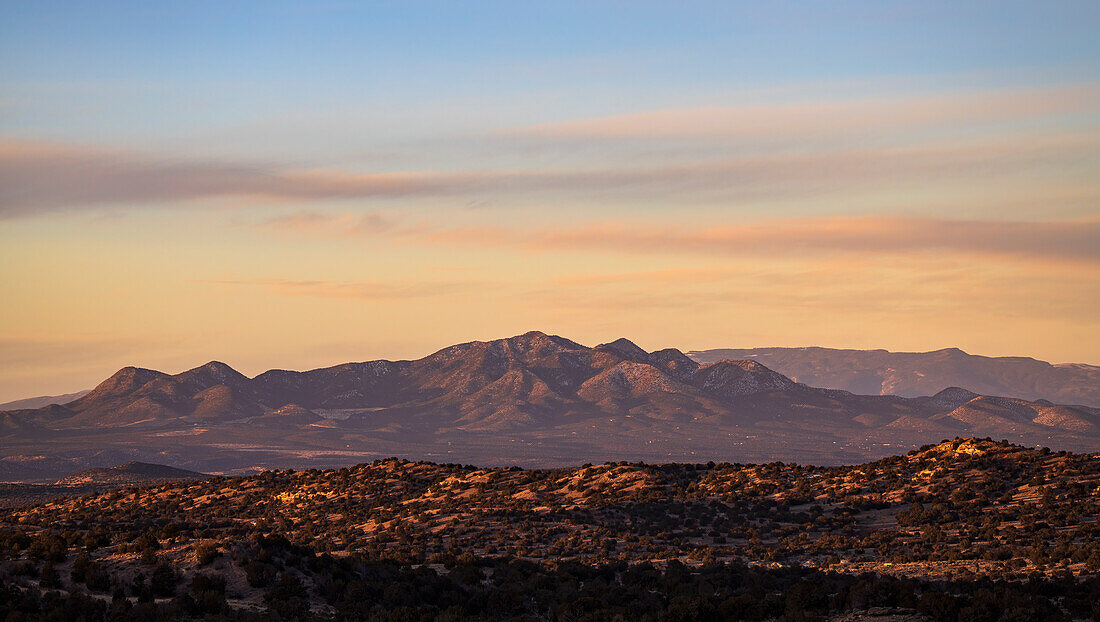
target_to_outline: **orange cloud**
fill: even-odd
[[[1097,272],[1061,271],[990,261],[978,262],[938,257],[906,257],[756,261],[751,258],[730,259],[722,268],[679,269],[596,275],[565,275],[524,295],[524,300],[533,307],[549,306],[588,312],[600,317],[605,314],[638,314],[662,311],[691,314],[746,307],[773,309],[777,314],[812,309],[821,314],[821,321],[832,321],[843,314],[882,323],[882,318],[903,318],[937,321],[936,316],[965,314],[993,319],[1063,318],[1075,322],[1088,315],[1100,299]],[[1074,298],[1060,294],[1066,291],[1075,291]]]
[[[807,138],[812,136],[841,135],[861,131],[894,131],[936,125],[986,123],[1032,119],[1077,112],[1094,112],[1100,105],[1100,84],[1078,84],[1036,89],[1002,89],[989,91],[889,98],[854,99],[763,105],[668,109],[514,128],[501,132],[507,135],[537,137],[590,138],[671,138],[790,137]]]
[[[884,255],[942,251],[972,255],[988,255],[1094,263],[1100,262],[1100,219],[1050,222],[952,220],[908,217],[836,217],[776,220],[761,223],[699,227],[642,225],[620,222],[592,224],[566,228],[520,228],[496,226],[442,227],[393,227],[383,234],[423,243],[439,243],[539,251],[602,251],[648,253],[660,252],[711,255],[741,255],[796,256],[802,254],[841,253],[866,253]],[[346,235],[348,230],[340,229],[338,235]]]
[[[382,301],[396,301],[445,296],[482,290],[488,287],[488,283],[475,281],[461,282],[431,282],[353,281],[260,279],[249,280],[206,280],[197,282],[225,286],[261,287],[273,292],[286,295]]]
[[[548,170],[494,170],[450,172],[430,171],[356,174],[332,170],[297,170],[266,165],[177,160],[91,148],[0,139],[0,216],[25,215],[44,211],[106,206],[163,204],[221,197],[258,197],[275,201],[389,198],[419,196],[450,196],[475,199],[491,195],[528,195],[541,199],[584,198],[615,202],[674,200],[679,208],[700,200],[713,202],[739,199],[811,196],[832,192],[847,195],[859,190],[918,187],[933,181],[971,185],[1015,177],[1030,170],[1067,171],[1071,178],[1084,172],[1100,150],[1100,133],[1079,131],[1058,134],[1022,135],[966,140],[957,139],[906,147],[848,147],[817,152],[772,153],[658,165]],[[1090,196],[1100,195],[1098,184],[1090,180],[1081,191]]]
[[[298,212],[268,219],[258,224],[259,228],[280,232],[346,235],[353,235],[383,233],[393,230],[396,226],[396,221],[375,212],[364,214],[345,214],[337,215],[314,212]]]

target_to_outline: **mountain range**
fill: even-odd
[[[459,344],[414,361],[369,361],[307,371],[269,370],[252,379],[217,361],[175,375],[134,367],[123,368],[85,395],[66,404],[0,412],[0,480],[44,480],[73,470],[139,460],[216,473],[295,465],[338,465],[392,455],[450,462],[544,466],[611,460],[648,461],[701,460],[755,461],[794,460],[828,464],[851,463],[954,436],[991,436],[1025,444],[1083,451],[1100,450],[1100,409],[985,395],[952,386],[928,396],[863,395],[802,384],[751,358],[701,363],[675,349],[647,352],[625,338],[589,348],[562,337],[533,332],[505,339]]]
[[[47,396],[38,396],[2,403],[0,403],[0,411],[8,410],[29,409],[41,408],[53,404],[64,404],[83,396],[90,392],[90,390],[83,390],[76,392],[67,394]]]
[[[1045,399],[1053,402],[1100,407],[1100,366],[1074,363],[1055,364],[1027,357],[991,357],[969,354],[955,347],[928,352],[892,352],[880,349],[870,350],[834,349],[818,347],[781,348],[716,349],[688,352],[692,359],[704,364],[726,359],[743,359],[754,360],[805,384],[846,390],[862,394],[898,395],[908,397],[930,395],[952,386],[960,386],[980,394],[1009,395],[1029,400]]]

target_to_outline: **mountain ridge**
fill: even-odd
[[[41,408],[53,404],[64,404],[84,396],[91,391],[88,389],[71,393],[55,395],[46,395],[23,398],[2,403],[0,403],[0,411],[4,411]]]
[[[570,464],[605,459],[688,459],[695,454],[730,460],[802,459],[842,464],[957,435],[989,436],[1080,451],[1100,450],[1100,410],[981,394],[962,388],[949,388],[928,396],[865,395],[797,382],[755,359],[696,362],[675,348],[647,352],[625,338],[589,348],[566,338],[534,331],[503,339],[455,344],[416,360],[355,362],[306,371],[270,370],[249,378],[217,360],[174,375],[135,367],[122,368],[83,397],[64,405],[3,413],[1,467],[18,474],[48,458],[42,447],[75,461],[96,442],[111,450],[103,455],[126,455],[145,462],[166,462],[205,472],[289,464],[335,464],[380,453],[425,457],[447,456],[469,462],[507,460],[528,465]]]
[[[957,386],[986,395],[1007,395],[1032,401],[1042,399],[1058,403],[1100,407],[1100,366],[1077,363],[1054,364],[1034,358],[1021,356],[993,357],[970,354],[958,348],[947,348],[926,352],[893,352],[882,349],[838,349],[813,346],[793,348],[768,347],[754,348],[725,348],[691,351],[687,355],[698,362],[706,363],[725,358],[743,358],[758,361],[777,371],[806,384],[846,390],[861,394],[898,395],[905,398],[932,395],[947,387]]]

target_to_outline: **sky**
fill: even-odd
[[[218,359],[251,376],[270,368],[305,369],[350,361],[418,358],[448,345],[541,330],[591,345],[626,336],[647,349],[817,345],[914,351],[956,347],[978,354],[1100,364],[1100,3],[1086,2],[340,2],[0,2],[0,401],[89,388],[126,364],[177,372]]]

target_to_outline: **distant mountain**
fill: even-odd
[[[0,403],[0,411],[41,408],[53,404],[64,404],[86,395],[91,390],[86,390],[73,393],[53,396],[42,396],[23,399],[4,403]]]
[[[757,361],[802,383],[866,394],[897,395],[907,397],[930,395],[951,386],[960,386],[981,394],[1008,395],[1028,400],[1044,399],[1052,402],[1100,407],[1100,367],[1086,364],[1054,364],[1026,357],[991,357],[972,355],[955,348],[919,353],[891,352],[884,350],[852,350],[807,347],[793,348],[718,349],[688,352],[690,358],[705,364],[724,359],[749,359]]]
[[[953,386],[927,397],[860,395],[841,390],[814,388],[779,373],[757,360],[720,360],[702,365],[675,349],[647,352],[625,338],[590,348],[561,337],[533,332],[505,339],[457,344],[415,361],[371,361],[300,372],[271,369],[251,379],[216,361],[176,375],[132,367],[125,367],[84,396],[67,404],[4,413],[0,459],[23,469],[59,469],[90,451],[130,452],[198,470],[220,472],[254,467],[353,463],[364,458],[397,455],[447,461],[555,466],[602,460],[665,461],[699,458],[736,461],[800,460],[821,463],[855,462],[954,436],[987,436],[1081,451],[1100,450],[1100,410],[984,395]]]
[[[207,478],[205,474],[158,464],[152,464],[133,461],[120,465],[107,468],[93,468],[74,473],[58,480],[55,485],[80,486],[101,484],[122,485],[156,482]]]

